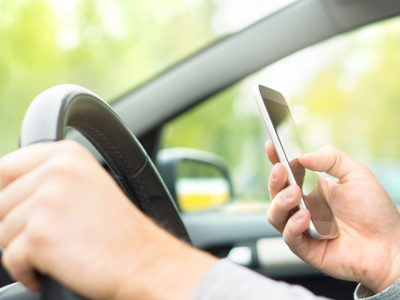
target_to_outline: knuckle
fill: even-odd
[[[83,155],[87,152],[86,148],[85,148],[77,142],[76,141],[68,140],[61,140],[56,143],[56,147],[57,151],[55,152],[60,153],[65,155],[76,156]]]
[[[341,151],[339,149],[332,145],[329,144],[324,146],[319,150],[324,153],[325,153],[330,156],[336,160],[341,157]]]
[[[1,258],[3,266],[8,270],[11,270],[19,266],[23,261],[24,254],[23,253],[24,249],[13,247],[8,247],[3,253]]]
[[[273,200],[273,203],[274,207],[273,207],[275,211],[281,211],[285,209],[286,205],[285,201],[283,201],[282,196],[283,191],[280,191],[275,197]]]
[[[57,143],[56,147],[57,149],[52,157],[46,163],[47,167],[47,171],[51,173],[51,175],[56,176],[58,175],[62,177],[73,175],[77,175],[84,169],[84,165],[87,165],[87,162],[91,156],[90,152],[85,148],[78,143],[74,141],[64,140]]]
[[[330,164],[329,162],[330,167],[325,171],[329,173],[332,170],[336,168],[336,169],[342,166],[342,159],[343,157],[341,151],[335,147],[330,145],[326,145],[324,151],[325,151],[329,154],[330,158]]]
[[[47,207],[53,203],[55,198],[57,197],[57,193],[62,191],[59,187],[58,189],[57,181],[55,182],[53,181],[51,185],[48,185],[44,186],[38,191],[36,193],[33,197],[33,200],[39,208],[39,206],[43,207]]]
[[[48,225],[47,218],[43,217],[40,218],[36,218],[32,219],[32,221],[27,224],[26,229],[26,234],[27,244],[31,246],[33,248],[35,248],[43,246],[47,246],[52,240],[52,227]]]
[[[321,150],[331,155],[336,157],[337,158],[341,157],[342,152],[339,149],[332,145],[329,144],[322,147]]]
[[[77,164],[73,158],[67,155],[60,155],[56,157],[55,157],[47,162],[46,165],[46,172],[52,177],[50,178],[61,177],[70,176],[74,174],[77,171],[75,171]]]
[[[326,144],[328,145],[324,145],[321,149],[321,151],[331,152],[335,152],[339,150],[334,146],[330,144]]]

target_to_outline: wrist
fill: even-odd
[[[383,263],[377,263],[376,267],[374,272],[369,272],[365,279],[360,282],[369,289],[375,294],[377,294],[385,290],[400,278],[400,247],[392,247],[392,251],[388,251],[386,257],[386,261]]]
[[[202,251],[196,249],[179,240],[156,226],[147,235],[151,236],[145,245],[141,245],[141,251],[132,250],[132,257],[131,261],[133,266],[129,275],[122,283],[115,298],[116,299],[188,299],[200,280],[218,259]]]

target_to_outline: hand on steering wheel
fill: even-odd
[[[145,230],[148,238],[159,232],[158,228],[133,206],[128,199],[134,202],[138,208],[160,225],[179,238],[188,241],[188,236],[172,200],[150,159],[137,140],[107,104],[88,90],[74,85],[60,85],[45,91],[34,100],[26,113],[20,137],[21,149],[0,159],[0,217],[2,224],[0,231],[0,242],[4,249],[3,262],[13,276],[21,280],[33,290],[38,290],[35,271],[61,278],[69,286],[81,286],[82,273],[103,275],[113,279],[122,276],[132,276],[124,258],[150,250],[132,246],[140,244],[131,229]],[[66,127],[72,127],[84,135],[104,157],[119,187],[89,153],[74,142],[40,143],[62,140]],[[46,299],[81,299],[46,277],[42,277],[42,296]],[[108,279],[103,281],[105,285],[91,287],[86,281],[87,295],[104,291],[116,282]],[[97,258],[95,265],[84,265],[87,254]],[[74,276],[72,271],[69,277],[61,273],[66,269],[72,270],[70,265],[80,276]],[[92,246],[104,242],[109,243],[117,247],[102,247]],[[110,256],[114,269],[105,263]],[[88,193],[87,186],[96,187]],[[119,270],[119,274],[112,274],[113,270]],[[115,250],[107,253],[104,249]],[[71,240],[77,244],[71,245]],[[65,224],[69,226],[66,231]]]

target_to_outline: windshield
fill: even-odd
[[[19,130],[25,110],[34,97],[46,88],[63,83],[74,83],[90,89],[109,102],[170,66],[225,35],[241,29],[245,26],[293,1],[283,0],[270,1],[246,0],[239,1],[217,0],[126,1],[120,0],[109,1],[103,0],[28,0],[24,1],[0,0],[0,108],[0,128],[8,128],[1,131],[0,155],[17,148]]]

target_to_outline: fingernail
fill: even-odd
[[[315,155],[315,152],[310,152],[312,153],[307,153],[302,156],[304,158],[306,158],[311,157]]]
[[[293,188],[291,187],[289,187],[285,189],[283,193],[283,198],[287,200],[291,199],[293,197],[294,191],[293,193]]]
[[[299,222],[304,218],[305,214],[304,210],[298,210],[300,211],[296,212],[294,216],[293,215],[294,221]]]
[[[271,172],[271,179],[272,181],[276,181],[276,177],[277,178],[275,173],[273,169]]]

